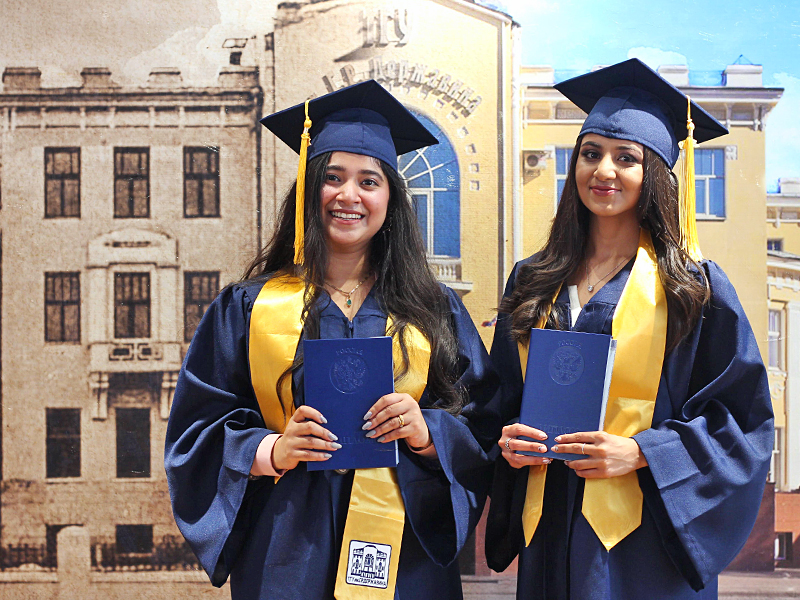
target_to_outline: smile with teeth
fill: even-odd
[[[604,196],[608,196],[613,194],[616,192],[621,191],[615,188],[608,186],[592,186],[591,191],[597,195]]]
[[[348,220],[359,220],[365,216],[360,214],[354,213],[349,213],[337,211],[332,211],[330,213],[333,217]]]

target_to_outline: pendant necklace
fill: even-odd
[[[591,293],[594,289],[594,287],[604,280],[615,271],[616,271],[618,267],[629,261],[632,257],[627,257],[629,258],[625,258],[614,266],[611,270],[593,284],[590,283],[589,277],[588,264],[588,259],[585,263],[585,270],[587,282],[587,290]]]
[[[326,285],[342,294],[345,298],[345,304],[349,309],[352,305],[351,295],[363,284],[370,278],[372,274],[368,273],[353,289],[347,292],[333,285],[329,282],[325,282]]]

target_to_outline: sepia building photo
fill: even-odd
[[[440,143],[399,157],[435,275],[460,294],[488,347],[499,300],[513,264],[535,252],[546,239],[584,114],[552,87],[557,80],[553,67],[521,65],[520,26],[507,14],[467,0],[316,0],[279,3],[272,22],[252,25],[263,32],[225,39],[226,62],[213,83],[197,86],[172,65],[154,64],[144,85],[119,84],[109,68],[86,65],[79,86],[44,87],[39,67],[5,67],[0,100],[0,596],[11,598],[229,597],[229,591],[213,589],[177,530],[171,512],[163,463],[165,429],[178,372],[198,321],[219,290],[241,277],[250,259],[270,239],[278,208],[297,174],[297,156],[258,124],[262,116],[363,80],[376,79],[422,121]],[[721,264],[736,287],[768,367],[777,427],[773,466],[756,533],[740,559],[741,568],[772,570],[779,548],[797,567],[800,487],[800,290],[800,189],[796,180],[784,180],[780,194],[767,194],[764,187],[766,122],[784,90],[763,85],[761,65],[720,65],[718,85],[690,85],[687,67],[664,64],[658,71],[729,128],[731,134],[696,150],[699,236],[703,254]],[[460,559],[463,573],[487,576],[481,524]]]

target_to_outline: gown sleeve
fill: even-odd
[[[248,353],[249,316],[252,305],[244,288],[233,285],[225,289],[206,311],[196,331],[178,378],[167,429],[165,447],[165,466],[174,516],[179,529],[191,546],[214,585],[221,586],[227,578],[244,539],[246,511],[242,510],[249,483],[249,474],[259,443],[271,431],[265,428],[250,380]]]
[[[503,572],[518,554],[523,536],[521,516],[525,497],[525,488],[527,469],[513,469],[498,451],[495,461],[485,541],[485,550],[488,566],[496,572]],[[509,314],[500,312],[498,316],[491,351],[491,360],[500,378],[500,390],[497,396],[497,401],[501,427],[519,419],[523,382],[518,346],[511,333],[511,320]],[[517,272],[521,263],[517,263],[509,276],[504,294],[507,298],[513,291]]]
[[[438,454],[438,462],[433,469],[430,461],[420,458],[402,444],[397,472],[408,521],[422,547],[437,565],[446,566],[453,562],[480,518],[488,490],[493,458],[492,451],[500,432],[499,417],[491,408],[491,400],[496,392],[498,381],[482,341],[468,313],[455,292],[446,288],[451,312],[451,317],[458,344],[458,379],[455,386],[462,386],[468,395],[468,402],[458,417],[435,407],[437,399],[426,391],[421,399],[420,404]]]
[[[743,546],[755,522],[768,471],[773,442],[773,418],[767,376],[755,338],[733,287],[721,269],[713,262],[704,263],[712,297],[694,331],[665,360],[657,405],[671,407],[672,414],[662,420],[657,414],[651,428],[634,436],[650,466],[639,471],[639,478],[646,502],[658,525],[664,547],[684,576],[695,589],[701,589],[732,560]]]

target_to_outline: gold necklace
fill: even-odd
[[[594,289],[594,287],[604,280],[610,275],[619,267],[630,260],[634,256],[630,256],[632,257],[625,258],[614,266],[611,270],[593,284],[590,283],[589,278],[588,264],[588,260],[585,261],[585,270],[587,282],[587,290],[591,293]]]
[[[349,293],[333,285],[329,282],[325,281],[326,285],[344,295],[346,299],[345,304],[348,308],[352,306],[352,302],[351,295],[363,284],[370,278],[372,274],[368,273]]]

